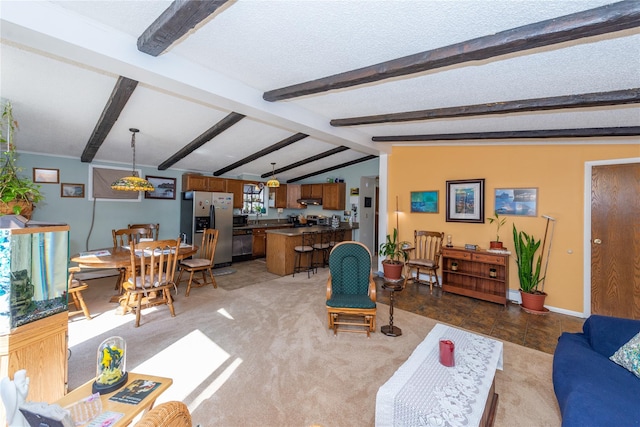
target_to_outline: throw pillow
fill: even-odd
[[[638,333],[625,344],[616,351],[609,359],[623,367],[624,367],[634,374],[640,379],[640,333]]]

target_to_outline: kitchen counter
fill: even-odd
[[[290,223],[284,222],[280,223],[276,223],[254,224],[250,224],[246,226],[237,227],[233,227],[234,230],[244,230],[263,229],[286,228],[290,228],[294,226]]]
[[[283,276],[292,274],[294,270],[295,260],[295,254],[294,247],[302,244],[302,232],[312,232],[329,231],[333,228],[329,226],[313,226],[311,227],[304,227],[284,229],[266,229],[267,240],[266,259],[267,272]],[[349,227],[347,223],[339,228],[345,231],[344,240],[352,240],[352,230],[357,227]]]

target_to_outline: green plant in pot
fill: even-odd
[[[14,117],[11,102],[6,102],[3,108],[2,116],[2,120],[0,124],[0,145],[1,149],[0,164],[0,215],[8,214],[13,215],[21,215],[30,218],[35,203],[43,199],[39,186],[34,183],[29,179],[20,176],[21,168],[16,166],[17,153],[14,139],[14,135],[17,128],[17,122]]]
[[[500,240],[499,232],[501,227],[506,224],[506,218],[500,217],[498,213],[494,211],[494,216],[486,218],[490,223],[496,225],[496,238],[494,241],[490,241],[490,249],[503,249],[503,244]]]
[[[542,255],[535,256],[541,245],[541,241],[528,234],[523,231],[518,232],[514,223],[513,228],[513,235],[518,273],[520,285],[520,291],[522,299],[522,306],[525,310],[537,313],[545,313],[544,303],[547,294],[538,290],[538,284],[544,280],[541,276]]]
[[[401,278],[404,262],[408,261],[408,254],[405,249],[411,243],[404,241],[398,242],[397,229],[394,228],[393,235],[387,235],[385,243],[382,243],[379,248],[379,255],[387,258],[382,262],[384,277],[391,280],[396,280]]]

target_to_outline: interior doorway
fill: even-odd
[[[602,163],[594,162],[588,166],[591,170],[587,170],[590,185],[589,210],[585,210],[587,236],[585,236],[585,257],[589,262],[588,271],[585,265],[585,314],[595,314],[640,319],[640,221],[640,197],[640,161],[637,159],[625,160]]]

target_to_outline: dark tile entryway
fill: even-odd
[[[444,292],[434,286],[432,295],[428,285],[414,283],[410,281],[404,290],[396,293],[394,306],[398,308],[503,340],[553,354],[559,337],[562,332],[581,332],[584,319],[551,312],[545,315],[537,315],[524,312],[517,303],[509,303],[506,308],[502,305]],[[385,304],[389,304],[389,291],[382,289],[383,280],[377,276],[377,300]],[[384,314],[379,312],[380,321],[384,321]]]

